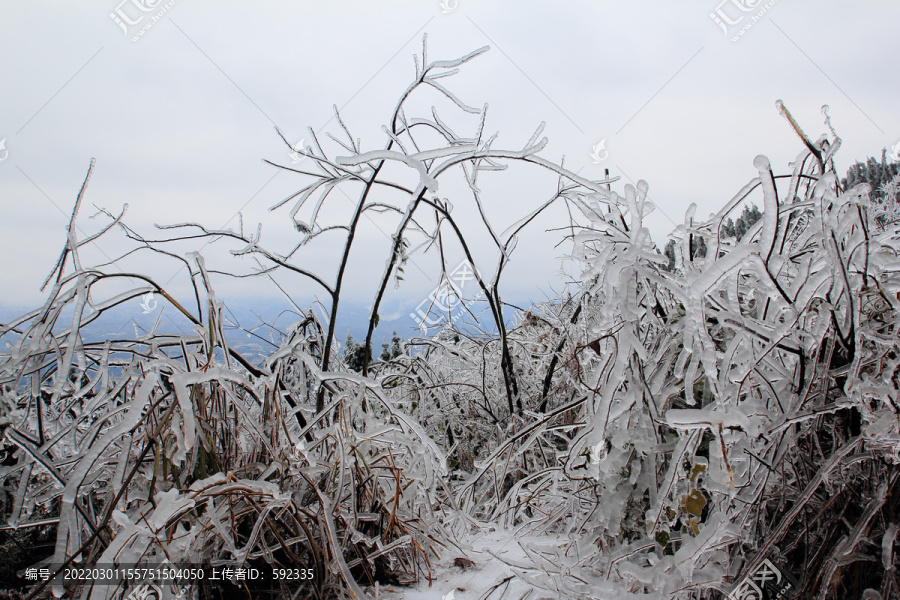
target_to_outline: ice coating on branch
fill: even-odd
[[[196,435],[196,424],[191,393],[187,387],[209,381],[231,381],[235,383],[241,383],[241,377],[236,372],[219,367],[214,367],[206,370],[189,373],[180,373],[171,378],[180,407],[183,421],[184,443],[184,449],[190,451],[194,446]]]
[[[706,428],[716,433],[722,428],[730,428],[740,429],[754,437],[758,429],[751,421],[741,408],[728,408],[720,409],[711,407],[703,409],[674,409],[666,412],[666,423],[675,429],[702,429]]]
[[[75,533],[79,527],[77,520],[78,511],[74,508],[78,492],[89,472],[97,461],[101,459],[101,454],[115,441],[137,426],[148,403],[153,389],[159,382],[157,374],[150,372],[135,393],[134,400],[128,408],[123,419],[103,435],[100,441],[92,446],[90,454],[82,458],[70,476],[62,495],[60,517],[57,533],[57,539],[53,560],[58,564],[65,562],[67,556],[75,555],[80,545],[79,537]],[[54,595],[58,590],[59,586],[54,586]]]

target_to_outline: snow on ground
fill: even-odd
[[[552,540],[546,537],[517,537],[514,530],[496,530],[488,533],[479,533],[470,538],[459,548],[449,547],[445,549],[440,560],[433,560],[433,580],[430,586],[427,580],[410,587],[386,586],[380,588],[376,596],[377,600],[475,600],[481,598],[492,600],[501,598],[518,600],[531,588],[521,580],[506,563],[526,564],[530,562],[519,543],[539,543],[546,544]],[[475,565],[466,569],[454,565],[454,561],[461,557],[473,561]],[[531,597],[535,600],[553,597],[547,592]],[[490,596],[484,595],[497,584],[501,584]],[[505,579],[511,578],[507,584],[502,583]]]

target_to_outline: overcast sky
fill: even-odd
[[[308,2],[231,2],[204,0],[105,0],[4,2],[0,2],[0,148],[0,306],[29,306],[41,301],[39,286],[58,256],[71,207],[92,156],[98,161],[86,198],[81,226],[86,233],[101,225],[92,204],[116,212],[128,202],[127,224],[143,234],[154,236],[153,224],[198,221],[213,228],[238,226],[239,210],[248,229],[263,222],[263,242],[283,251],[295,238],[285,207],[271,214],[268,209],[308,181],[264,163],[262,158],[291,166],[289,151],[273,130],[276,125],[293,141],[307,138],[306,127],[339,135],[332,104],[367,151],[385,146],[382,127],[414,74],[412,55],[421,52],[422,34],[428,33],[430,60],[455,58],[487,44],[491,49],[444,83],[472,106],[489,103],[486,131],[501,133],[494,147],[519,149],[542,120],[550,142],[541,155],[595,180],[608,168],[620,193],[625,183],[645,179],[657,209],[646,221],[659,247],[693,201],[699,218],[716,211],[754,175],[753,157],[765,153],[780,173],[803,148],[774,106],[781,98],[813,140],[826,131],[820,107],[825,103],[844,145],[837,160],[839,170],[900,142],[900,113],[897,109],[900,3],[891,1],[834,2],[789,0],[592,1],[454,0]],[[512,301],[538,300],[560,288],[560,260],[568,251],[559,232],[545,232],[565,223],[561,207],[530,227],[520,240],[502,288]],[[552,194],[556,183],[514,171],[486,175],[488,213],[501,230]],[[388,255],[389,237],[397,221],[377,216],[364,224],[347,287],[351,301],[365,304]],[[384,302],[393,318],[410,313],[436,283],[433,252],[407,265],[408,280]],[[340,233],[297,259],[332,280]],[[220,297],[275,297],[276,289],[265,281],[220,282]],[[147,269],[164,283],[179,272],[176,264],[141,255],[127,267]],[[212,262],[247,273],[252,263],[228,257],[230,246],[215,244],[202,249]],[[292,295],[304,301],[322,292],[306,281],[281,275],[277,279]],[[471,198],[453,186],[440,190],[463,215],[471,215]],[[86,252],[98,260],[125,247],[112,238]],[[485,236],[474,231],[472,244],[489,265],[495,258]],[[592,158],[592,148],[605,139],[600,164]],[[475,122],[459,120],[462,135],[472,133]],[[181,291],[186,280],[177,276],[168,284]],[[443,114],[452,113],[446,100],[435,98]]]

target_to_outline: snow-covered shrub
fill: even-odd
[[[708,597],[772,559],[802,581],[803,594],[859,593],[871,584],[889,591],[892,579],[878,573],[846,575],[868,541],[885,535],[884,560],[892,556],[891,511],[897,510],[898,473],[894,457],[900,438],[900,347],[900,240],[895,230],[873,227],[866,184],[842,190],[831,167],[841,140],[822,138],[814,144],[804,137],[808,149],[796,158],[790,176],[776,176],[763,155],[753,161],[759,174],[716,214],[699,222],[692,207],[674,235],[676,266],[670,272],[641,221],[652,209],[645,182],[626,187],[624,197],[606,190],[579,196],[573,202],[588,220],[575,236],[573,257],[584,265],[578,308],[571,334],[557,324],[556,389],[577,389],[553,400],[539,412],[526,411],[494,451],[479,462],[456,496],[471,516],[558,536],[559,543],[529,549],[534,564],[516,566],[537,586],[573,597]],[[727,235],[727,218],[757,195],[764,214],[740,239]],[[700,240],[708,250],[701,255],[692,251]]]
[[[880,228],[895,226],[900,222],[900,162],[888,162],[888,155],[887,150],[883,148],[880,162],[873,157],[869,157],[865,163],[857,162],[849,168],[846,175],[840,182],[845,189],[856,187],[860,183],[868,184],[869,195],[872,201],[869,216],[874,220],[873,227]]]
[[[289,216],[300,235],[295,249],[285,255],[262,247],[260,231],[212,230],[192,222],[165,226],[168,238],[148,239],[103,210],[111,221],[92,237],[79,241],[75,225],[87,183],[77,198],[64,251],[48,282],[53,282],[44,306],[0,328],[0,337],[10,345],[0,353],[0,385],[4,385],[0,425],[8,453],[0,478],[15,497],[4,517],[14,530],[56,527],[55,551],[37,565],[58,570],[72,564],[186,562],[315,566],[317,576],[298,585],[318,597],[363,596],[360,584],[410,582],[425,574],[444,533],[445,512],[454,512],[443,452],[417,422],[401,387],[392,389],[401,372],[369,368],[371,339],[387,284],[398,277],[413,248],[409,240],[418,235],[424,248],[440,244],[446,230],[475,264],[449,201],[436,196],[439,179],[454,170],[463,175],[480,207],[479,173],[502,170],[513,160],[560,176],[558,189],[508,232],[498,237],[482,211],[482,220],[498,246],[499,261],[491,281],[475,273],[499,335],[491,353],[490,404],[502,398],[506,421],[523,411],[522,396],[530,391],[515,380],[530,367],[513,360],[498,289],[500,274],[514,247],[516,234],[552,203],[567,195],[596,191],[613,180],[588,181],[537,155],[546,144],[541,125],[518,151],[493,148],[497,135],[485,136],[486,111],[463,104],[441,81],[487,48],[451,61],[428,61],[424,43],[420,62],[416,56],[414,79],[389,118],[384,149],[365,151],[336,114],[347,141],[332,138],[337,156],[331,156],[310,130],[310,144],[302,152],[314,167],[309,171],[276,165],[313,181],[272,208],[295,201]],[[280,339],[277,350],[257,367],[226,343],[222,312],[203,258],[196,253],[185,259],[166,248],[170,243],[205,237],[239,244],[232,254],[254,256],[261,276],[280,268],[321,286],[331,301],[323,324],[311,312]],[[400,215],[373,302],[362,358],[345,370],[336,349],[335,330],[345,269],[361,219],[367,210]],[[189,268],[197,312],[187,309],[149,276],[114,271],[117,261],[98,266],[82,265],[78,248],[112,230],[122,230],[143,252],[180,261]],[[83,328],[130,300],[156,292],[195,327],[192,335],[171,335],[154,328],[130,338],[88,341]],[[291,261],[316,236],[335,231],[348,234],[335,278],[314,273]],[[473,121],[471,137],[457,135],[436,109],[421,119],[406,114],[408,98],[430,88]],[[337,187],[348,188],[358,199],[345,223],[320,220],[320,210]],[[53,594],[104,597],[121,593],[121,587],[55,583]],[[140,279],[149,285],[104,297],[103,281]],[[401,176],[387,179],[385,165],[397,167]],[[435,230],[423,230],[424,217],[435,217]],[[397,367],[415,359],[397,356],[391,360]],[[447,381],[437,381],[438,394],[450,389]],[[45,593],[48,584],[37,583],[33,593]],[[206,288],[206,310],[197,284]],[[434,399],[425,388],[421,397],[430,404]],[[425,378],[417,376],[411,382],[425,387]],[[315,206],[303,206],[315,195]]]
[[[311,312],[284,335],[280,347],[257,368],[228,346],[223,330],[222,303],[216,301],[202,258],[196,254],[193,274],[207,286],[209,301],[203,315],[190,313],[148,277],[150,285],[105,298],[102,283],[116,276],[81,264],[76,224],[83,188],[70,221],[68,242],[53,274],[46,305],[2,327],[0,334],[8,347],[0,353],[0,425],[7,454],[0,476],[14,500],[4,508],[4,521],[17,532],[55,526],[55,549],[34,567],[47,567],[54,576],[64,566],[158,566],[166,560],[176,565],[290,566],[314,569],[314,576],[282,588],[279,594],[295,594],[301,588],[318,597],[364,596],[360,586],[377,581],[410,582],[429,572],[430,552],[440,528],[431,523],[436,491],[442,488],[443,454],[416,423],[397,410],[374,381],[347,373],[320,371],[323,329]],[[155,329],[141,336],[92,342],[84,338],[83,329],[102,315],[151,291],[159,293],[195,325],[194,335],[167,335]],[[108,598],[121,596],[124,586],[54,581],[51,585],[54,596]],[[315,398],[320,388],[327,389],[327,409],[316,414]]]

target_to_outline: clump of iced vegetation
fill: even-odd
[[[385,254],[385,271],[375,291],[366,344],[370,346],[382,296],[416,249],[409,238],[440,246],[442,232],[454,228],[461,245],[466,243],[452,216],[452,203],[436,195],[439,179],[453,172],[464,176],[479,203],[478,173],[505,169],[504,161],[518,161],[575,182],[559,189],[510,234],[494,235],[505,261],[515,244],[515,233],[565,194],[600,190],[608,181],[587,181],[536,155],[548,144],[541,127],[517,149],[494,148],[497,135],[484,135],[486,110],[468,106],[445,87],[444,82],[486,47],[455,60],[428,61],[425,43],[415,62],[415,78],[384,125],[385,147],[366,152],[337,113],[336,122],[347,136],[326,147],[310,129],[310,144],[301,150],[284,141],[294,157],[303,154],[310,169],[277,166],[312,181],[273,207],[273,211],[293,200],[289,221],[300,235],[296,247],[286,254],[268,250],[260,231],[209,230],[201,224],[170,224],[161,240],[145,237],[123,223],[125,208],[117,215],[102,209],[98,216],[109,219],[97,232],[80,237],[78,219],[94,163],[77,198],[61,256],[46,283],[49,288],[45,305],[1,327],[0,382],[3,388],[0,422],[6,454],[0,474],[6,496],[2,516],[9,528],[27,542],[52,540],[53,552],[35,555],[23,549],[13,562],[15,568],[47,569],[53,580],[33,583],[34,595],[117,597],[134,592],[133,585],[93,585],[54,578],[71,565],[159,566],[162,562],[239,566],[269,565],[314,568],[315,574],[283,585],[279,596],[364,597],[363,587],[389,583],[401,585],[431,577],[431,562],[466,524],[455,511],[444,451],[398,401],[400,372],[375,373],[364,351],[359,375],[344,366],[334,338],[345,268],[365,211],[399,213],[399,223]],[[279,269],[319,286],[329,300],[322,323],[313,310],[296,309],[304,317],[285,331],[273,331],[274,352],[258,367],[228,345],[223,304],[216,299],[212,278],[222,274],[195,252],[185,256],[169,249],[171,244],[205,238],[235,243],[234,255],[254,257],[261,277]],[[93,342],[84,331],[94,322],[152,293],[192,325],[193,334],[170,334],[160,327],[163,311],[150,331]],[[193,294],[180,300],[147,274],[121,272],[122,258],[136,252],[185,266]],[[319,275],[297,264],[296,258],[312,240],[327,232],[348,234],[337,274]],[[461,137],[435,107],[424,119],[407,114],[409,98],[434,91],[450,108],[474,117],[471,137]],[[102,265],[87,266],[81,258],[84,245],[117,232],[138,245],[122,257]],[[507,402],[522,404],[511,367],[511,349],[503,342],[499,358]],[[336,189],[358,197],[345,222],[327,222]],[[497,283],[478,278],[499,328],[504,329]],[[436,217],[431,230],[420,224],[421,213]],[[111,284],[124,281],[142,286],[124,291]]]
[[[900,306],[900,234],[870,201],[866,183],[843,189],[833,168],[840,141],[833,130],[813,143],[779,104],[804,146],[787,175],[775,175],[765,156],[753,161],[759,174],[715,215],[699,220],[691,209],[674,235],[675,267],[653,242],[642,221],[653,209],[645,182],[612,192],[613,180],[589,181],[538,155],[547,143],[539,128],[520,150],[495,149],[497,135],[484,136],[486,112],[463,103],[439,81],[484,50],[455,61],[427,61],[424,45],[414,80],[389,118],[385,149],[365,151],[337,115],[348,141],[333,140],[343,155],[330,157],[317,138],[302,151],[313,166],[292,170],[312,182],[274,208],[295,200],[289,217],[302,238],[288,255],[265,249],[257,232],[210,230],[194,223],[170,226],[176,237],[150,241],[121,224],[124,210],[93,236],[79,241],[75,224],[88,181],[80,192],[44,306],[0,328],[6,347],[0,354],[3,517],[16,536],[53,540],[53,550],[35,565],[192,563],[313,567],[315,576],[280,591],[319,598],[368,596],[376,583],[406,584],[431,577],[432,564],[474,529],[501,526],[546,539],[545,545],[524,544],[530,562],[510,565],[534,592],[578,598],[708,598],[730,590],[764,565],[778,565],[808,595],[858,597],[866,587],[899,594],[892,573],[900,474],[898,310]],[[354,374],[343,364],[334,339],[343,275],[360,217],[369,209],[399,215],[374,299],[365,346],[370,345],[384,291],[414,253],[455,241],[472,264],[489,322],[413,340],[406,352],[372,365],[365,350]],[[165,244],[200,237],[236,241],[235,255],[254,255],[264,276],[277,268],[320,285],[330,300],[323,322],[311,310],[275,339],[276,350],[258,367],[228,345],[222,308],[202,256],[176,257]],[[507,326],[499,288],[518,233],[554,202],[566,202],[573,215],[568,238],[581,275],[567,296],[532,307]],[[78,249],[116,227],[146,250],[179,260],[189,268],[194,297],[184,305],[149,277],[83,265]],[[486,217],[479,177],[514,162],[555,174],[557,184],[536,209],[504,232]],[[90,342],[82,332],[91,322],[152,291],[195,326],[192,335],[167,334],[157,326],[135,337]],[[495,263],[476,265],[450,200],[436,195],[441,176],[463,174],[484,228],[496,245]],[[321,276],[291,262],[311,239],[336,230],[349,232],[337,277]],[[474,132],[465,138],[435,108],[427,118],[407,115],[406,99],[428,88],[474,120]],[[110,598],[130,592],[125,586],[37,585],[32,593]],[[321,209],[337,186],[358,194],[346,222],[326,222]],[[738,238],[726,224],[750,201],[762,206],[763,216]],[[148,285],[104,296],[105,283],[128,276]]]
[[[641,220],[652,210],[646,183],[625,187],[624,197],[612,191],[581,195],[573,201],[587,221],[573,234],[574,258],[584,266],[577,296],[533,308],[509,335],[523,352],[515,356],[524,380],[531,380],[530,401],[455,494],[471,517],[556,536],[550,544],[528,548],[534,563],[515,567],[536,586],[573,598],[698,598],[725,591],[769,561],[797,579],[805,597],[835,593],[857,598],[867,586],[900,594],[892,575],[900,456],[900,234],[885,217],[884,203],[872,204],[868,183],[842,190],[832,164],[841,140],[835,136],[811,142],[779,104],[807,147],[794,161],[790,175],[776,176],[764,155],[753,160],[759,174],[716,214],[699,221],[691,208],[675,234],[676,268],[669,272]],[[469,340],[445,348],[441,373],[434,379],[469,381],[463,363],[479,353]],[[740,240],[727,236],[726,220],[749,200],[762,199],[763,216]],[[885,570],[858,571],[861,561],[877,561]],[[474,414],[480,401],[473,394],[469,411]],[[534,368],[536,355],[546,367]]]
[[[875,220],[878,227],[883,229],[900,224],[900,200],[900,174],[896,174],[891,180],[884,183],[877,189],[880,193],[875,208]]]
[[[222,303],[216,301],[202,257],[194,255],[195,272],[208,288],[207,309],[193,314],[165,293],[165,298],[196,326],[193,335],[165,335],[155,329],[137,338],[88,342],[80,331],[110,308],[160,288],[146,286],[100,301],[105,273],[81,266],[76,225],[81,194],[69,225],[68,242],[48,283],[52,284],[46,304],[0,329],[8,343],[0,358],[3,392],[0,424],[8,458],[0,471],[10,502],[4,505],[4,523],[17,533],[51,529],[56,542],[52,554],[33,568],[87,565],[158,567],[162,564],[300,565],[314,569],[314,575],[293,583],[321,597],[336,597],[346,589],[363,598],[358,582],[367,572],[408,582],[429,575],[429,551],[440,531],[432,511],[445,469],[443,453],[415,422],[396,410],[375,381],[343,372],[321,372],[322,328],[312,312],[285,332],[279,348],[259,367],[252,366],[226,344]],[[133,586],[57,584],[50,590],[57,598],[90,592],[90,598],[109,598],[136,591]],[[309,406],[320,388],[328,391],[328,406],[317,414]]]

